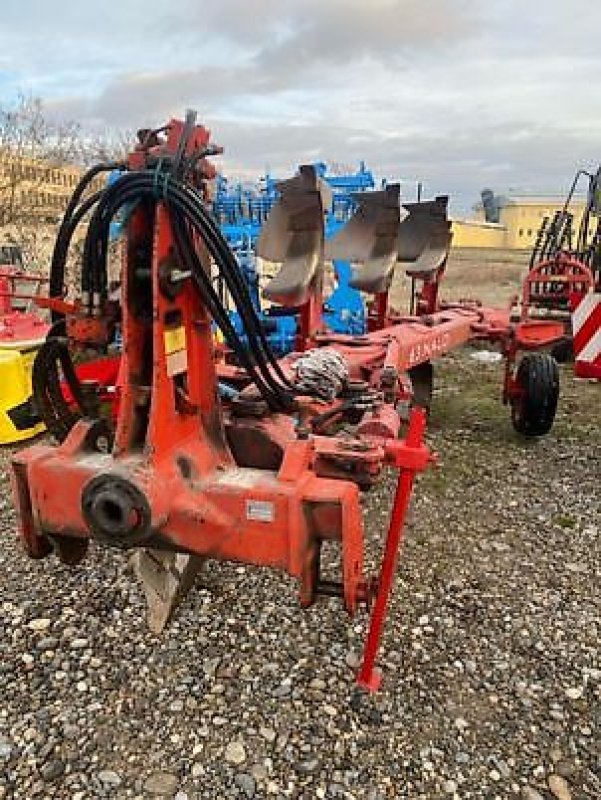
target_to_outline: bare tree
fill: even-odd
[[[132,148],[132,143],[136,141],[135,133],[129,130],[113,129],[104,129],[86,133],[80,137],[80,162],[87,166],[100,162],[123,161]]]
[[[27,263],[43,269],[49,260],[54,238],[53,226],[60,218],[79,177],[78,173],[91,164],[101,161],[121,160],[130,148],[133,136],[121,131],[85,131],[77,121],[54,121],[45,111],[42,99],[21,94],[12,105],[0,105],[0,227],[0,242],[19,244],[24,248]],[[100,187],[97,183],[89,189],[93,191]]]
[[[52,193],[44,194],[41,187],[66,179],[51,171],[81,162],[81,128],[76,122],[53,123],[46,117],[40,98],[21,95],[13,106],[0,106],[0,220],[5,223],[23,223],[40,213],[38,207],[46,196],[49,203],[55,206],[55,214],[60,214],[59,202],[53,202]]]

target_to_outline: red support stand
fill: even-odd
[[[390,450],[395,453],[397,465],[400,470],[389,526],[378,586],[378,592],[374,605],[364,652],[363,662],[357,677],[357,684],[372,693],[379,689],[381,681],[381,673],[375,666],[387,610],[388,603],[394,580],[399,552],[404,537],[405,521],[416,471],[423,469],[429,460],[428,451],[422,443],[426,425],[426,414],[422,408],[414,408],[411,413],[408,431],[405,442],[391,443]]]

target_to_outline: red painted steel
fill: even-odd
[[[572,321],[574,336],[573,342],[575,359],[574,370],[577,377],[601,380],[601,292],[590,292],[582,298],[581,302],[576,307],[572,315]]]
[[[378,583],[378,590],[373,609],[361,667],[357,679],[358,684],[371,692],[378,691],[381,681],[381,672],[375,668],[375,664],[385,621],[389,599],[393,586],[396,568],[405,529],[405,519],[411,496],[415,472],[403,468],[403,455],[401,449],[394,441],[389,444],[389,452],[398,452],[400,469]],[[427,452],[421,443],[426,425],[426,415],[422,409],[414,409],[411,414],[405,447],[423,455],[427,462]]]
[[[573,311],[585,294],[593,289],[595,281],[591,269],[577,258],[566,252],[561,252],[552,258],[542,260],[535,264],[524,280],[522,287],[521,310],[521,320],[526,321],[544,309],[548,312]]]
[[[26,274],[8,267],[0,267],[0,347],[8,347],[18,349],[38,346],[45,338],[50,326],[41,316],[30,308],[42,286],[47,283],[47,279],[41,276]]]
[[[364,543],[359,488],[371,485],[386,464],[412,475],[425,467],[429,453],[413,429],[411,445],[396,439],[401,423],[395,404],[400,392],[396,380],[390,390],[390,400],[367,416],[364,436],[306,435],[284,414],[269,414],[258,420],[225,414],[217,399],[217,379],[211,321],[190,280],[176,296],[165,296],[160,284],[161,265],[173,257],[174,243],[169,209],[158,201],[155,214],[139,206],[130,220],[127,254],[152,251],[152,326],[130,301],[133,269],[123,265],[122,306],[123,357],[79,367],[80,381],[97,380],[106,389],[112,381],[118,388],[119,402],[113,405],[116,420],[113,450],[95,447],[96,423],[86,418],[75,423],[61,446],[36,445],[14,456],[12,480],[24,545],[30,556],[40,558],[54,550],[68,563],[80,558],[90,537],[115,545],[169,549],[208,558],[268,566],[284,570],[297,579],[301,604],[307,605],[333,586],[320,577],[319,557],[323,541],[337,542],[341,550],[341,575],[334,587],[350,614],[370,601],[374,581],[365,575],[363,561]],[[103,318],[89,318],[75,307],[66,323],[72,341],[104,340]],[[376,386],[394,334],[377,337],[363,354],[363,362],[373,362],[372,386]],[[308,425],[328,408],[337,408],[332,404],[309,403],[296,411]],[[282,453],[273,468],[259,468],[265,440]],[[245,465],[236,462],[232,452],[241,436],[250,444],[244,451]]]
[[[347,414],[341,397],[330,402],[302,399],[288,412],[243,413],[243,401],[256,401],[256,391],[245,371],[226,363],[223,349],[216,349],[209,316],[192,281],[183,281],[178,293],[164,293],[159,276],[176,251],[170,209],[161,199],[155,209],[139,204],[130,219],[122,282],[123,358],[80,367],[80,380],[98,380],[106,400],[114,397],[115,432],[112,447],[97,448],[98,426],[88,418],[77,421],[61,446],[36,445],[14,456],[12,478],[24,546],[32,558],[44,557],[54,549],[65,562],[80,559],[90,538],[119,547],[143,547],[278,568],[297,579],[301,604],[309,605],[321,594],[338,594],[349,614],[372,601],[376,581],[364,572],[364,535],[359,490],[373,485],[386,465],[400,471],[359,683],[372,691],[380,684],[375,664],[404,528],[405,516],[416,474],[427,466],[431,454],[423,442],[425,412],[413,409],[405,438],[400,438],[402,405],[411,390],[407,372],[476,338],[499,342],[506,357],[505,399],[519,391],[511,371],[517,350],[553,341],[558,328],[510,324],[509,312],[470,304],[440,305],[437,290],[444,268],[425,279],[419,298],[418,315],[405,317],[391,311],[384,295],[377,300],[377,321],[365,336],[351,337],[321,331],[321,280],[315,280],[312,297],[301,314],[300,349],[330,347],[343,357],[352,380],[378,399],[354,420],[355,434],[337,433],[335,424]],[[68,313],[67,332],[73,343],[106,342],[108,313],[90,317],[76,304],[60,307]],[[166,138],[137,149],[129,159],[130,170],[142,169],[177,150],[184,125],[174,120],[166,127]],[[135,260],[140,253],[152,253],[148,266],[152,281],[151,305],[143,315],[136,312]],[[337,582],[321,580],[320,554],[323,542],[339,543],[342,571]],[[238,410],[218,400],[218,379],[225,377],[241,389]],[[190,148],[206,147],[209,132],[198,125],[190,140]],[[297,353],[280,360],[283,371],[294,382]]]

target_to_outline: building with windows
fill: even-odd
[[[453,245],[454,248],[479,248],[502,249],[506,248],[506,230],[504,226],[498,223],[493,223],[477,219],[452,219]]]
[[[563,209],[565,198],[556,196],[494,196],[491,192],[486,202],[478,204],[475,208],[476,215],[474,220],[457,219],[453,221],[453,246],[461,248],[487,248],[519,250],[531,250],[534,245],[537,233],[545,217],[552,219],[555,213]],[[573,228],[576,232],[580,224],[586,203],[585,197],[572,198],[569,210],[574,216]]]
[[[0,148],[0,225],[15,221],[24,222],[56,222],[63,213],[74,189],[85,170],[74,165],[57,165],[43,160],[24,157],[7,148]],[[98,190],[104,181],[100,177],[93,188]]]
[[[511,249],[532,249],[537,233],[545,217],[552,219],[555,213],[563,209],[565,198],[542,196],[512,196],[498,198],[499,222],[505,229],[505,247]],[[586,202],[585,198],[574,198],[570,204],[570,211],[574,216],[574,231],[579,228]]]

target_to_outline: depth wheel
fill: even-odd
[[[532,353],[524,356],[519,364],[516,375],[516,381],[521,392],[511,400],[511,412],[512,420],[515,430],[525,436],[531,437],[544,435],[550,431],[554,422],[559,394],[559,374],[557,364],[551,355],[540,353]]]

